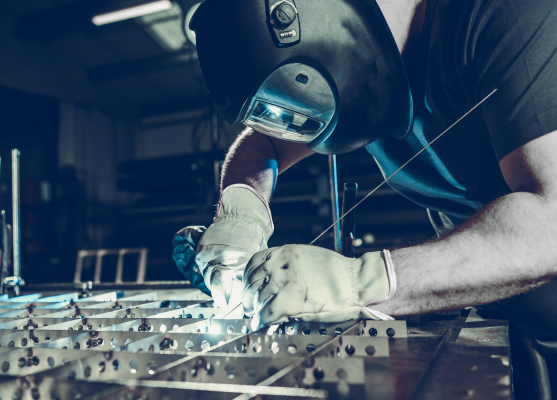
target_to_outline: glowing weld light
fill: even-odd
[[[214,334],[219,334],[221,331],[221,327],[218,325],[214,325],[209,328],[209,333]]]

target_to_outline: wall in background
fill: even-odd
[[[60,125],[58,139],[58,167],[61,169],[67,166],[73,166],[85,182],[88,197],[90,200],[114,205],[123,205],[130,201],[126,193],[117,191],[116,184],[118,162],[134,157],[136,135],[138,131],[138,125],[133,121],[116,118],[98,110],[94,107],[85,106],[62,102],[60,108]]]
[[[140,128],[137,132],[135,144],[135,155],[137,159],[155,158],[212,151],[209,112],[209,108],[201,108],[188,111],[141,119]],[[244,127],[240,125],[232,126],[219,117],[218,121],[219,133],[219,150],[226,150]]]

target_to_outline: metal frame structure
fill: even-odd
[[[506,322],[480,319],[475,313],[433,315],[418,322],[361,320],[331,324],[296,321],[251,332],[250,319],[225,319],[221,310],[213,307],[211,300],[196,289],[175,290],[80,292],[25,295],[13,298],[0,297],[0,397],[18,400],[29,399],[75,400],[80,399],[124,399],[129,400],[179,398],[227,399],[272,398],[332,398],[417,399],[439,394],[446,398],[452,398],[466,387],[465,395],[476,393],[481,398],[510,398],[510,372]],[[454,372],[445,365],[456,357],[459,363]]]
[[[139,254],[137,269],[136,283],[141,283],[145,282],[148,248],[123,248],[121,249],[111,249],[89,250],[80,250],[77,255],[76,267],[74,279],[74,283],[82,283],[82,278],[83,258],[92,256],[96,257],[94,276],[93,284],[97,284],[101,283],[101,278],[103,258],[108,255],[118,255],[115,279],[114,283],[119,284],[123,283],[122,279],[124,264],[124,256],[128,254]]]

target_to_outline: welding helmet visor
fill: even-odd
[[[408,134],[412,124],[412,102],[408,82],[397,46],[378,6],[373,0],[322,0],[318,2],[307,0],[205,0],[193,16],[189,27],[196,32],[198,58],[207,85],[212,96],[230,123],[243,123],[262,133],[282,139],[306,144],[309,149],[323,154],[338,154],[358,149],[386,135],[402,138]]]
[[[323,129],[325,123],[314,118],[300,114],[294,111],[262,101],[257,101],[251,109],[244,123],[256,130],[274,137],[295,142],[308,143]]]
[[[243,123],[262,133],[278,138],[296,142],[309,143],[327,127],[333,118],[335,110],[335,101],[333,93],[326,80],[318,71],[304,64],[292,63],[280,67],[271,73],[250,99]]]

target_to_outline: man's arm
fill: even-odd
[[[267,241],[273,231],[272,220],[267,207],[275,184],[277,175],[298,161],[313,153],[303,144],[279,141],[247,128],[242,132],[229,149],[223,168],[221,185],[222,193],[216,217],[212,225],[207,228],[195,227],[187,227],[177,233],[174,240],[174,259],[181,270],[196,279],[199,286],[209,290],[218,307],[225,308],[240,290],[238,277],[253,254],[267,248]],[[244,187],[229,187],[235,184],[249,185],[256,190],[256,194]],[[267,202],[262,202],[260,196]]]
[[[524,292],[557,278],[557,185],[557,130],[531,141],[505,156],[499,164],[505,180],[513,192],[494,201],[449,235],[426,244],[397,250],[391,253],[398,281],[398,290],[391,299],[373,308],[391,315],[406,315],[489,303]]]
[[[272,193],[276,182],[277,175],[307,156],[314,154],[304,144],[285,141],[273,138],[247,128],[238,137],[231,146],[225,159],[222,174],[221,189],[223,190],[230,185],[239,183],[249,185],[255,189],[269,202]]]

